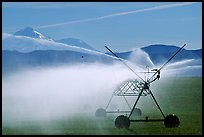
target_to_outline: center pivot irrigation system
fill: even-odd
[[[152,92],[150,89],[150,84],[160,78],[160,73],[163,68],[181,51],[186,45],[185,43],[178,51],[173,54],[171,58],[158,69],[154,69],[145,73],[149,73],[153,74],[145,80],[138,75],[124,60],[120,58],[112,51],[106,46],[104,47],[108,49],[109,53],[110,52],[135,74],[139,79],[128,80],[122,83],[122,85],[117,88],[112,95],[105,109],[101,108],[97,109],[95,115],[98,117],[105,117],[107,113],[129,113],[129,116],[121,115],[118,116],[115,120],[115,126],[118,128],[129,128],[131,122],[154,122],[163,121],[166,128],[167,127],[178,127],[180,123],[179,118],[174,114],[170,114],[166,116],[165,115],[162,110]],[[138,107],[137,109],[136,106],[141,96],[148,96],[146,95],[150,95],[158,108],[163,118],[161,119],[150,119],[146,116],[145,119],[132,119],[131,115],[141,115],[141,111]],[[124,98],[130,109],[130,111],[107,111],[107,109],[113,97],[114,96],[120,96]],[[132,108],[125,97],[126,96],[132,96],[136,97],[135,103],[134,104]]]

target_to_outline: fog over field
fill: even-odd
[[[105,108],[114,90],[124,82],[129,79],[136,79],[140,80],[129,68],[119,61],[112,64],[107,65],[99,63],[85,63],[68,65],[64,65],[48,67],[36,67],[14,72],[2,78],[2,113],[3,125],[14,125],[19,122],[26,121],[31,121],[52,120],[72,116],[76,114],[86,114],[94,116],[96,109],[101,108],[99,107]],[[191,73],[201,73],[200,71],[202,67],[201,65],[195,65],[196,60],[192,59],[188,60],[184,60],[179,62],[169,63],[161,72],[161,76],[160,80],[164,80],[167,77],[172,77],[187,76]],[[149,56],[142,51],[138,49],[130,56],[129,61],[125,61],[137,74],[145,80],[148,76],[141,72],[147,71],[149,65],[149,70],[156,68],[160,68],[163,64],[159,66],[155,66],[150,59]],[[116,105],[120,106],[125,101],[118,99]],[[153,84],[159,84],[158,80]]]
[[[3,117],[4,121],[11,120],[32,120],[39,119],[43,118],[48,119],[60,116],[78,113],[85,111],[86,104],[91,108],[98,106],[103,106],[107,101],[109,97],[118,83],[122,82],[123,80],[134,76],[128,69],[124,69],[122,65],[108,66],[97,64],[87,65],[68,66],[52,68],[33,70],[28,70],[24,72],[20,72],[12,75],[8,77],[3,80]]]
[[[71,114],[80,113],[90,111],[94,116],[95,110],[99,107],[105,107],[110,97],[115,89],[124,81],[128,79],[136,78],[138,77],[122,64],[109,65],[95,64],[80,64],[82,65],[64,66],[48,68],[41,68],[19,72],[15,74],[10,75],[3,79],[2,83],[3,87],[3,122],[6,122],[18,120],[31,120],[50,119],[57,118],[61,116],[68,116]],[[164,69],[161,75],[161,80],[165,77],[170,76],[174,74],[179,74],[180,69],[175,70],[171,69],[170,73]],[[189,67],[183,67],[181,71],[185,70],[188,71]],[[137,73],[145,70],[137,68]],[[144,74],[138,73],[142,77],[144,78]],[[173,64],[169,66],[169,67],[173,67]]]

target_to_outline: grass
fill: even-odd
[[[129,129],[117,129],[114,124],[114,121],[117,115],[109,115],[105,118],[98,118],[93,115],[83,114],[77,114],[74,116],[67,118],[62,118],[50,121],[39,121],[21,122],[15,125],[6,125],[5,126],[3,122],[2,133],[3,135],[7,135],[11,134],[20,135],[26,134],[33,135],[45,135],[49,134],[51,135],[55,134],[70,135],[130,135],[202,135],[202,78],[172,78],[159,81],[159,89],[156,84],[151,87],[153,93],[160,105],[165,114],[171,113],[175,113],[179,118],[180,122],[180,126],[177,128],[165,128],[163,122],[137,122],[131,123]],[[146,102],[147,106],[142,106],[142,119],[147,115],[151,117],[152,116],[160,116],[160,113],[158,113],[158,109],[148,105]]]

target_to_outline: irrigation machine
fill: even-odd
[[[160,73],[163,68],[187,45],[185,43],[183,46],[179,48],[179,50],[172,55],[159,69],[153,69],[153,70],[143,73],[151,73],[150,77],[144,79],[137,74],[127,63],[106,46],[104,47],[111,53],[127,67],[137,76],[137,79],[132,79],[124,81],[120,86],[116,88],[116,89],[113,93],[105,109],[101,108],[97,109],[95,113],[96,117],[104,117],[109,113],[128,113],[128,115],[119,115],[115,120],[115,126],[118,128],[129,128],[131,122],[160,122],[158,121],[164,122],[165,127],[171,128],[174,127],[178,127],[180,123],[179,119],[175,114],[171,114],[165,115],[162,110],[154,95],[150,88],[150,84],[160,79]],[[160,112],[163,118],[159,119],[149,119],[146,115],[145,119],[132,119],[131,115],[132,116],[135,115],[140,116],[142,113],[140,109],[136,107],[140,98],[143,96],[147,96],[150,95],[155,103]],[[118,111],[120,110],[114,111],[109,111],[107,110],[114,96],[116,96],[123,97],[128,106],[130,110],[126,111]],[[133,106],[132,106],[128,103],[127,96],[131,96],[135,98],[136,99]]]

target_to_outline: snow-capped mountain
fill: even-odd
[[[58,40],[54,40],[49,37],[46,36],[30,27],[26,27],[26,28],[20,30],[14,33],[13,36],[25,36],[25,37],[34,39],[39,41],[39,39],[53,41],[51,42],[61,43],[72,46],[74,46],[87,49],[98,51],[83,41],[79,39],[75,38],[66,38]],[[43,48],[36,45],[37,49],[36,50],[42,49]],[[31,51],[35,50],[31,47],[33,46],[29,46],[34,50]],[[22,42],[25,42],[25,41],[22,40]],[[23,43],[20,45],[25,44]],[[49,48],[52,49],[52,47]],[[20,49],[16,50],[19,51],[19,50]],[[25,51],[26,50],[22,51],[25,52]]]
[[[33,38],[37,38],[41,39],[52,40],[51,38],[47,37],[41,33],[37,31],[30,27],[26,27],[26,28],[20,30],[14,33],[15,36],[25,36]]]

